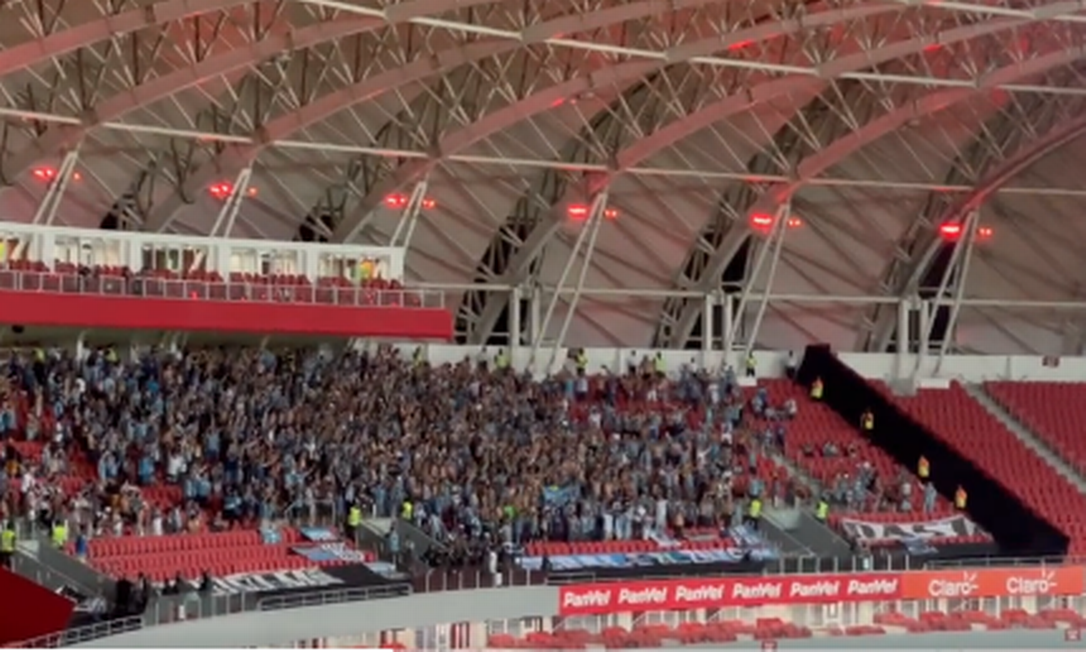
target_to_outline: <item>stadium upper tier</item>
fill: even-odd
[[[403,251],[393,248],[192,238],[114,232],[6,225],[0,232],[0,293],[5,293],[6,323],[22,326],[181,331],[198,331],[352,337],[361,336],[445,340],[452,335],[452,315],[445,309],[443,293],[402,287]]]
[[[66,266],[118,271],[128,269],[134,273],[142,271],[170,275],[174,278],[245,280],[257,277],[278,279],[294,283],[300,279],[328,279],[401,281],[403,277],[403,250],[398,248],[213,238],[38,226],[4,223],[0,229],[0,261],[7,263],[31,263],[59,271]]]

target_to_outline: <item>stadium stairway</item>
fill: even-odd
[[[852,548],[840,535],[814,518],[809,509],[803,508],[779,508],[767,507],[764,513],[763,532],[767,537],[777,542],[785,552],[794,554],[844,558],[853,554]]]
[[[996,419],[1000,422],[1028,448],[1044,461],[1057,473],[1077,488],[1080,493],[1086,494],[1086,478],[1076,470],[1060,455],[1041,438],[1015,417],[994,399],[983,386],[976,384],[963,384],[962,387],[971,398],[983,407]]]
[[[844,557],[853,553],[848,542],[832,529],[814,519],[812,506],[780,508],[771,506],[766,508],[764,514],[765,536],[776,544],[786,553],[824,557]],[[803,468],[787,457],[778,453],[768,453],[773,462],[787,470],[790,477],[807,488],[812,495],[820,495],[823,489],[822,484]]]

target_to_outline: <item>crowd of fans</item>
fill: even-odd
[[[25,517],[45,523],[62,518],[75,533],[91,536],[211,530],[283,519],[309,525],[327,518],[339,523],[354,505],[368,516],[402,516],[467,557],[478,542],[517,545],[539,540],[590,540],[639,538],[664,529],[721,528],[742,520],[745,499],[795,501],[803,490],[787,478],[759,473],[766,450],[783,447],[796,404],[772,405],[764,391],[745,402],[733,370],[710,374],[691,365],[666,375],[654,359],[632,359],[624,371],[589,376],[574,362],[556,376],[538,381],[510,369],[503,356],[432,366],[410,353],[383,347],[377,353],[208,349],[181,353],[154,349],[129,360],[106,348],[77,359],[62,350],[13,352],[5,362],[0,397],[0,456],[7,473],[0,474],[0,517]],[[40,442],[40,455],[27,455],[13,441]],[[833,489],[847,503],[849,490]]]

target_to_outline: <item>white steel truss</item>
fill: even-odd
[[[279,203],[291,229],[305,219],[321,239],[349,242],[364,236],[411,248],[413,256],[439,262],[443,254],[419,250],[442,238],[470,258],[478,247],[463,246],[455,229],[431,238],[449,220],[419,220],[422,192],[458,193],[502,228],[504,219],[532,220],[506,265],[485,275],[494,288],[472,318],[474,339],[488,339],[511,297],[519,298],[510,318],[520,324],[519,296],[554,298],[566,291],[567,268],[555,293],[528,277],[540,254],[561,232],[567,206],[584,198],[617,201],[640,184],[669,224],[691,221],[686,193],[709,205],[738,185],[758,190],[741,204],[733,203],[696,274],[676,273],[675,288],[651,288],[662,296],[689,298],[669,319],[670,344],[680,347],[719,300],[719,278],[749,236],[746,217],[790,204],[809,206],[815,236],[847,220],[827,213],[812,197],[856,197],[868,192],[926,193],[937,200],[896,241],[895,251],[863,330],[863,347],[884,349],[894,331],[898,307],[930,264],[940,223],[966,224],[987,203],[1056,202],[1063,206],[1086,195],[1074,181],[1025,180],[1020,175],[1085,133],[1086,92],[1081,87],[1083,0],[1026,4],[900,1],[780,7],[735,0],[725,10],[713,0],[590,0],[540,8],[496,0],[409,0],[378,8],[337,0],[305,0],[267,5],[236,0],[119,0],[109,3],[7,3],[0,14],[13,28],[0,47],[0,123],[4,128],[0,191],[49,176],[43,199],[26,221],[90,220],[123,204],[127,221],[146,229],[262,234]],[[576,240],[590,252],[570,296],[620,296],[622,288],[592,288],[592,278],[617,263],[611,232],[648,224],[636,198],[628,219],[612,225],[589,219]],[[482,170],[496,195],[514,174],[522,201],[508,212],[467,183],[450,191],[448,177]],[[773,230],[757,255],[771,273],[805,255],[799,240]],[[387,196],[403,192],[411,197],[389,234],[373,216]],[[233,179],[229,196],[213,210],[190,210],[209,186]],[[953,286],[952,315],[971,305],[962,284]],[[993,137],[992,114],[1002,115],[1015,137]],[[963,155],[969,140],[989,154],[982,165]],[[768,309],[768,298],[756,305],[752,343]],[[566,312],[559,342],[566,339],[573,310]],[[690,251],[705,249],[706,238],[696,234]],[[285,201],[264,202],[266,185]],[[728,308],[729,332],[743,318]],[[260,199],[246,193],[252,183],[262,184]],[[680,199],[659,195],[665,181]],[[926,140],[904,134],[911,129],[930,132]],[[750,164],[754,149],[769,165]],[[471,210],[442,204],[443,214]],[[877,149],[896,141],[896,155]]]

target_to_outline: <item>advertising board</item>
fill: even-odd
[[[565,586],[560,589],[558,614],[577,615],[731,607],[753,607],[769,605],[793,605],[869,601],[922,600],[949,598],[979,598],[1081,595],[1086,589],[1086,568],[1075,566],[1046,566],[1042,567],[995,568],[943,571],[923,571],[702,578],[624,581]]]

